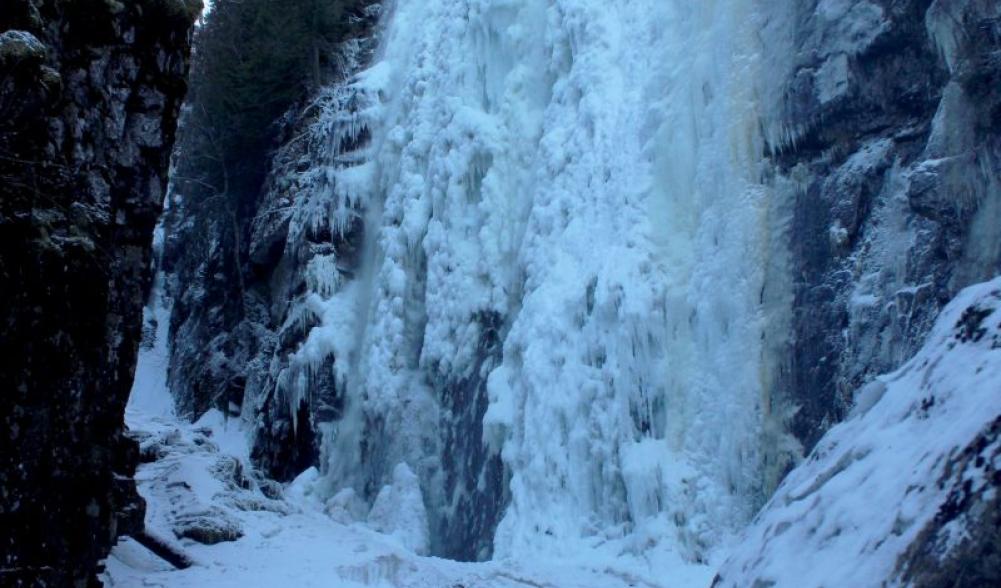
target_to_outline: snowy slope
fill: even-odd
[[[978,511],[974,504],[988,504],[998,496],[1001,461],[1001,305],[1001,278],[965,289],[945,308],[921,352],[897,371],[877,379],[859,392],[857,406],[849,419],[830,430],[803,464],[792,471],[744,535],[741,545],[721,568],[719,586],[740,587],[755,585],[808,587],[879,586],[890,579],[898,583],[924,540],[921,533],[938,535],[934,558],[944,563],[989,511]]]
[[[907,365],[862,389],[853,416],[830,430],[806,461],[789,474],[720,571],[717,586],[877,586],[911,572],[907,564],[932,534],[935,557],[945,562],[975,528],[979,516],[971,505],[996,500],[996,473],[1001,467],[1001,392],[1001,282],[1001,278],[964,290],[943,312],[923,349]],[[151,460],[136,474],[140,490],[148,502],[147,529],[188,553],[196,565],[176,571],[129,538],[120,542],[107,562],[106,585],[223,586],[261,586],[292,582],[304,586],[502,587],[513,586],[605,587],[628,586],[706,586],[712,573],[709,567],[689,565],[667,552],[639,558],[622,552],[614,542],[585,549],[559,559],[544,554],[473,564],[417,556],[410,536],[427,522],[412,522],[424,506],[413,498],[416,480],[406,467],[396,468],[396,488],[386,486],[370,513],[344,496],[326,500],[318,473],[312,469],[282,490],[258,477],[250,468],[245,435],[234,422],[213,411],[194,424],[180,422],[166,409],[163,365],[149,364],[163,352],[158,345],[144,348],[128,421]],[[192,527],[207,528],[230,539],[210,546],[179,536]],[[634,475],[648,471],[649,464],[638,460]]]
[[[104,584],[110,587],[157,586],[184,587],[308,586],[345,588],[370,587],[438,588],[460,586],[486,588],[601,588],[706,586],[713,572],[706,566],[688,564],[672,556],[653,560],[625,555],[614,549],[593,549],[558,558],[544,554],[482,563],[464,563],[417,555],[426,550],[427,525],[416,477],[405,465],[397,466],[392,485],[384,486],[371,510],[348,491],[331,497],[315,467],[284,487],[261,476],[250,464],[247,432],[238,420],[213,409],[193,424],[175,416],[166,383],[166,327],[163,321],[140,351],[139,366],[126,417],[132,435],[139,440],[144,462],[135,476],[140,493],[147,502],[146,532],[189,558],[192,566],[179,571],[131,538],[122,538],[105,563]],[[147,320],[166,315],[165,301],[156,287],[146,312]]]

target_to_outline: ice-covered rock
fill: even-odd
[[[189,511],[181,513],[176,519],[172,530],[177,539],[190,539],[199,543],[209,545],[227,541],[234,541],[240,538],[243,534],[238,521],[221,509],[214,508],[202,511]]]

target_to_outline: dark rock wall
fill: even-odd
[[[232,216],[202,205],[204,197],[190,191],[178,194],[165,217],[166,236],[163,266],[172,300],[170,386],[181,413],[196,418],[213,407],[234,413],[247,410],[258,429],[252,458],[267,474],[286,482],[318,462],[316,423],[337,418],[343,407],[343,395],[325,368],[308,375],[312,392],[299,403],[292,402],[279,388],[279,374],[288,366],[287,355],[301,345],[315,318],[303,312],[303,301],[308,292],[306,268],[314,258],[338,252],[341,261],[337,271],[352,274],[359,262],[356,254],[363,238],[360,219],[340,233],[302,219],[301,213],[331,188],[314,180],[333,160],[364,148],[369,136],[363,132],[345,144],[331,144],[329,135],[314,136],[309,130],[317,123],[322,103],[349,112],[355,108],[351,97],[339,94],[336,86],[322,97],[314,95],[294,105],[283,119],[276,122],[277,131],[266,175],[238,198],[245,204]],[[344,10],[345,29],[329,79],[344,81],[369,62],[376,41],[373,34],[380,15],[378,2],[358,0]],[[181,132],[197,133],[198,129],[186,129],[182,123]],[[329,357],[327,368],[338,359]]]
[[[0,318],[0,386],[0,422],[0,585],[87,585],[118,535],[141,529],[144,507],[131,479],[139,451],[125,435],[123,414],[133,375],[149,273],[152,231],[160,210],[179,107],[185,92],[191,29],[202,4],[197,0],[150,0],[122,3],[105,0],[5,0],[0,11]]]
[[[482,561],[490,558],[493,551],[493,538],[508,501],[507,490],[509,476],[497,452],[491,452],[483,441],[483,419],[488,406],[487,376],[501,361],[503,337],[504,317],[494,312],[482,312],[475,318],[479,329],[478,344],[472,368],[467,374],[437,373],[431,384],[442,404],[441,420],[443,489],[444,495],[452,500],[451,508],[432,513],[436,527],[432,533],[432,552],[461,561]]]
[[[770,145],[777,177],[792,193],[794,208],[790,235],[795,293],[791,358],[781,383],[789,400],[799,408],[790,427],[808,451],[832,424],[844,418],[854,391],[875,375],[893,370],[917,351],[940,309],[962,288],[1001,273],[1001,5],[991,0],[858,0],[844,3],[807,2],[799,4],[791,47],[770,49],[794,52],[794,66],[783,88],[780,119],[793,132]]]
[[[340,73],[343,83],[328,88],[300,118],[289,136],[310,136],[308,140],[285,143],[276,153],[259,208],[252,221],[248,241],[250,265],[258,282],[267,286],[268,314],[272,328],[253,364],[256,370],[247,377],[246,397],[252,401],[246,408],[256,424],[253,458],[272,476],[287,481],[319,461],[319,426],[339,421],[346,412],[346,384],[333,376],[335,363],[349,360],[330,355],[311,369],[292,364],[290,357],[304,344],[311,330],[321,320],[307,308],[307,297],[326,288],[318,279],[331,284],[351,281],[360,271],[365,237],[362,208],[352,207],[350,221],[338,229],[328,216],[334,186],[326,175],[328,169],[353,167],[362,163],[371,135],[365,122],[348,131],[369,99],[350,87],[351,75],[369,63],[377,42],[378,3],[366,10],[361,8],[352,39],[346,39],[343,46],[348,67]],[[343,119],[326,127],[320,120],[340,112]],[[295,380],[305,379],[306,392],[296,399]],[[325,278],[309,267],[318,263],[324,264]]]

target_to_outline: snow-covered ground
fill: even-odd
[[[159,319],[155,344],[141,350],[137,378],[127,412],[128,425],[139,438],[147,462],[140,467],[136,477],[140,492],[147,501],[146,531],[191,558],[193,565],[180,571],[129,537],[121,540],[108,559],[104,582],[109,587],[157,586],[186,587],[322,586],[326,587],[387,586],[440,588],[588,587],[599,588],[638,587],[661,588],[709,585],[712,575],[710,567],[686,564],[667,554],[662,557],[631,556],[601,545],[571,557],[551,558],[542,553],[536,558],[470,564],[417,555],[413,549],[413,522],[424,506],[407,499],[406,484],[384,490],[388,500],[377,500],[372,512],[343,494],[321,503],[322,491],[312,491],[320,476],[311,469],[284,488],[252,472],[246,437],[237,419],[227,419],[219,411],[211,411],[194,424],[174,416],[165,382],[166,312],[162,306],[146,312]],[[209,545],[194,540],[234,538]],[[408,478],[408,473],[400,470],[395,478]]]
[[[399,538],[373,531],[363,523],[338,524],[310,494],[311,471],[286,488],[281,499],[268,499],[258,488],[242,489],[234,482],[234,459],[243,462],[247,455],[236,441],[232,420],[228,425],[218,412],[192,425],[175,419],[132,412],[132,427],[147,432],[162,457],[142,467],[138,475],[140,490],[148,502],[147,526],[155,534],[189,555],[195,564],[178,571],[132,539],[122,539],[107,562],[106,586],[236,587],[267,586],[323,586],[348,588],[358,586],[445,587],[610,587],[643,586],[654,587],[707,585],[709,578],[707,570],[694,570],[686,577],[672,569],[673,582],[651,567],[597,553],[570,560],[504,561],[473,564],[416,556]],[[243,537],[207,546],[190,539],[177,539],[173,531],[193,519],[213,529],[239,529]]]

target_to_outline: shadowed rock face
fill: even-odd
[[[133,375],[148,282],[152,230],[160,210],[179,107],[185,93],[191,30],[202,3],[198,0],[150,0],[122,3],[105,0],[5,0],[0,11],[0,357],[0,383],[0,582],[3,586],[96,584],[95,571],[118,535],[142,530],[144,506],[131,479],[139,453],[134,443],[124,436],[123,414]]]
[[[318,461],[319,425],[339,420],[344,410],[345,392],[332,376],[334,362],[347,362],[347,358],[328,357],[308,375],[310,394],[293,402],[279,386],[290,354],[302,346],[310,329],[318,324],[318,319],[303,310],[308,293],[308,269],[312,260],[337,252],[338,266],[330,269],[331,279],[349,280],[358,269],[364,234],[360,217],[337,235],[320,224],[304,229],[293,211],[315,186],[287,179],[321,168],[340,156],[347,157],[369,145],[367,129],[343,144],[305,140],[319,115],[317,95],[291,107],[288,115],[276,123],[275,149],[258,184],[239,187],[242,206],[233,217],[201,204],[208,197],[187,186],[164,215],[165,239],[162,270],[168,276],[167,289],[172,301],[169,385],[180,413],[197,418],[212,407],[229,412],[242,409],[256,426],[252,460],[276,480],[289,481]],[[343,57],[325,73],[333,79],[345,80],[368,64],[375,48],[380,3],[370,0],[357,0],[346,4],[344,37],[334,53]],[[181,141],[201,131],[182,122]],[[360,108],[346,97],[345,112]],[[183,146],[178,159],[179,170],[186,164]]]
[[[989,0],[931,1],[856,0],[847,2],[810,2],[799,5],[792,50],[797,56],[784,88],[781,117],[797,132],[787,145],[772,145],[776,174],[796,186],[790,238],[795,286],[792,354],[784,385],[792,403],[800,407],[790,426],[807,450],[848,411],[854,391],[877,374],[893,370],[917,351],[939,310],[964,286],[988,279],[1001,271],[1001,246],[997,229],[1001,221],[1001,7]]]

